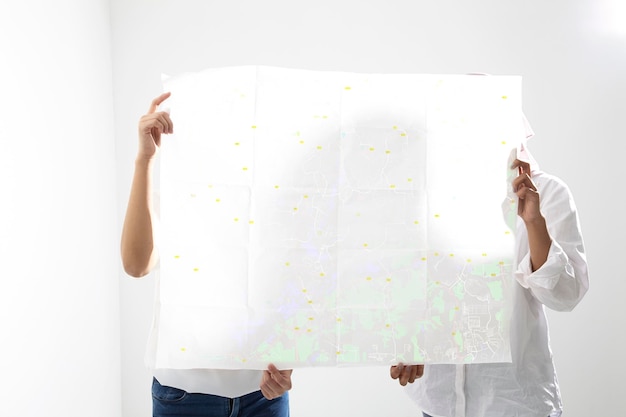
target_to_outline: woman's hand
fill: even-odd
[[[273,364],[269,364],[268,369],[263,372],[260,388],[265,398],[271,400],[279,397],[292,388],[291,375],[293,370],[278,370]]]
[[[157,112],[158,106],[170,97],[171,93],[167,92],[162,94],[154,99],[151,103],[148,113],[144,115],[140,118],[138,129],[139,129],[139,136],[138,159],[151,159],[156,155],[161,143],[161,134],[173,134],[173,124],[168,113],[163,111]]]

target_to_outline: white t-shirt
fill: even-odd
[[[260,389],[261,378],[263,371],[259,370],[229,370],[207,369],[168,369],[155,367],[160,313],[160,273],[158,264],[154,271],[156,281],[155,292],[153,319],[145,355],[145,363],[152,371],[154,377],[163,385],[174,387],[192,393],[199,393],[216,395],[224,397],[233,398],[245,395]],[[160,211],[160,193],[156,190],[153,194],[153,201],[156,217],[154,231],[154,237],[157,248],[160,237],[158,218]]]
[[[207,369],[173,369],[155,368],[159,323],[160,306],[159,301],[159,270],[155,270],[156,282],[154,309],[152,325],[146,351],[146,364],[152,371],[154,376],[160,384],[177,388],[192,393],[200,393],[216,395],[231,398],[242,396],[260,389],[260,384],[263,370],[229,370]]]

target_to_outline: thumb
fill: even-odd
[[[267,371],[272,375],[280,374],[280,372],[276,366],[274,364],[270,363],[268,366]]]

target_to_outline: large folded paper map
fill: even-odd
[[[509,361],[509,291],[513,282],[515,201],[503,217],[502,203],[507,195],[509,175],[507,160],[523,137],[520,77],[419,74],[367,74],[300,70],[257,66],[212,69],[170,77],[164,83],[176,134],[164,138],[161,153],[161,265],[157,367],[172,368],[264,369],[270,361],[280,368],[319,366],[385,365],[398,363],[477,363]]]

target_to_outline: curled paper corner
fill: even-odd
[[[514,148],[511,149],[508,159],[507,163],[510,170],[514,171],[511,167],[513,163],[517,158],[518,152],[520,147],[522,146],[520,142],[520,144]]]
[[[501,205],[502,212],[505,223],[511,232],[516,233],[517,227],[518,198],[512,187],[512,183],[514,179],[518,174],[518,171],[512,167],[513,162],[518,158],[518,148],[522,145],[519,145],[511,150],[507,162],[507,194]]]
[[[511,150],[508,158],[507,165],[507,171],[508,169],[507,178],[508,185],[507,190],[507,200],[513,200],[517,201],[517,196],[514,191],[512,186],[512,182],[514,178],[518,175],[518,170],[512,167],[514,162],[518,157],[519,149],[521,145],[519,145]]]

